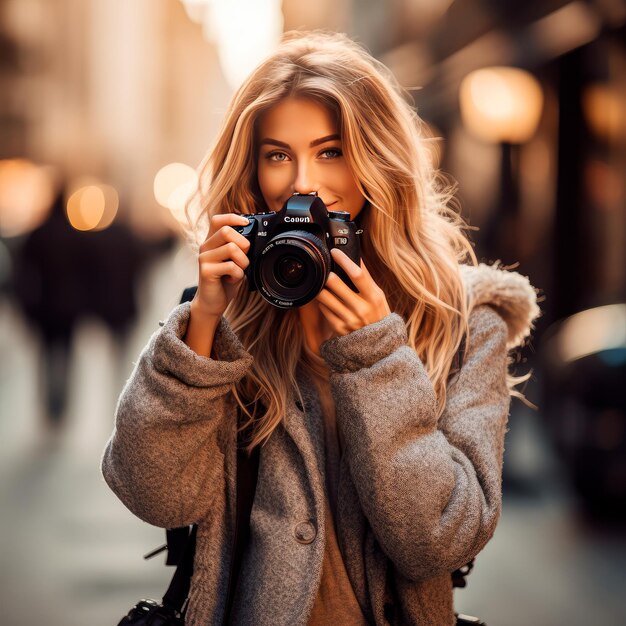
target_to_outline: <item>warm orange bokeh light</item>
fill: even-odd
[[[111,186],[102,184],[90,184],[81,187],[70,196],[67,202],[66,209],[68,221],[76,230],[85,231],[102,230],[108,227],[113,221],[117,213],[119,205],[118,193]]]
[[[8,159],[0,161],[0,235],[7,237],[13,237],[25,234],[31,231],[42,223],[48,215],[53,199],[55,190],[54,177],[50,168],[45,166],[41,166],[24,159]]]
[[[460,103],[463,122],[471,133],[484,140],[495,143],[505,142],[512,143],[524,143],[532,137],[537,127],[543,107],[543,93],[537,80],[529,73],[520,69],[508,67],[492,67],[474,71],[467,75],[461,84],[460,93]]]
[[[609,142],[626,136],[626,104],[621,94],[611,85],[596,83],[585,88],[582,99],[584,113],[590,127],[597,136]]]

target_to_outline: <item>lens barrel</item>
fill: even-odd
[[[256,283],[262,296],[275,306],[287,309],[301,306],[312,300],[322,290],[332,266],[331,259],[327,246],[319,237],[312,233],[298,230],[283,232],[271,239],[258,255],[255,270]]]

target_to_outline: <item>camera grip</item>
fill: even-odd
[[[359,267],[361,258],[360,253],[360,231],[356,229],[356,225],[352,222],[341,221],[329,219],[330,241],[331,247],[339,249],[345,254]],[[358,293],[358,290],[346,273],[338,264],[332,261],[332,271],[338,275],[354,292]]]

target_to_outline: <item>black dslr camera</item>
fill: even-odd
[[[360,264],[360,245],[359,236],[362,232],[354,222],[350,221],[350,213],[341,211],[328,211],[322,200],[315,193],[307,195],[295,194],[289,198],[280,211],[245,215],[249,220],[249,225],[234,228],[251,242],[247,255],[250,261],[246,274],[250,291],[258,290],[261,295],[274,306],[285,309],[300,307],[315,298],[324,286],[330,271],[334,272],[356,292],[358,291],[342,269],[333,260],[329,250],[335,247],[340,249],[359,266]]]

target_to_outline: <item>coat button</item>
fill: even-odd
[[[313,523],[307,521],[305,522],[301,522],[296,525],[294,529],[294,535],[297,541],[302,544],[310,544],[315,539],[317,532],[315,527]]]

